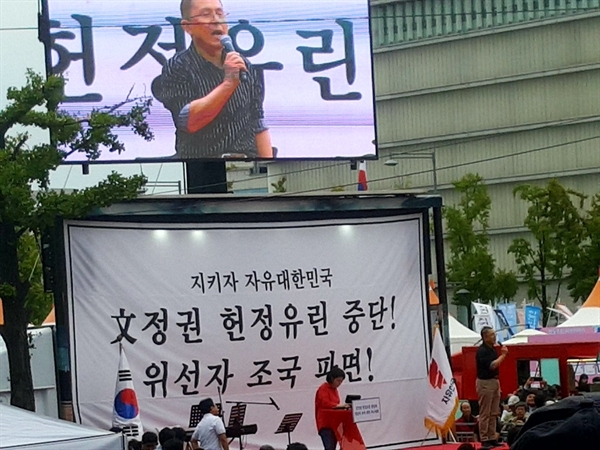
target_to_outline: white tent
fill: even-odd
[[[525,329],[513,335],[510,339],[503,342],[503,345],[513,345],[517,344],[528,343],[529,336],[539,335],[543,335],[547,334],[539,330],[531,329]]]
[[[455,318],[451,315],[448,315],[449,330],[451,354],[461,353],[462,346],[472,346],[476,344],[481,340],[480,335],[462,324]]]
[[[0,403],[0,449],[38,449],[51,450],[55,449],[70,450],[122,450],[126,448],[123,435],[83,426],[69,422],[44,416]]]
[[[600,279],[599,279],[588,298],[579,310],[570,318],[558,326],[559,327],[594,326],[600,326]]]
[[[31,363],[36,411],[47,416],[58,417],[58,398],[57,394],[53,331],[52,327],[45,326],[38,328],[29,328],[28,335],[31,345],[30,349]],[[10,404],[10,396],[11,386],[7,351],[5,343],[0,336],[0,402]]]

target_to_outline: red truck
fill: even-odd
[[[548,384],[558,384],[560,388],[559,394],[563,398],[572,394],[576,389],[575,379],[578,372],[590,369],[600,375],[600,339],[595,335],[592,340],[588,340],[584,342],[544,343],[530,343],[513,345],[509,346],[509,352],[500,369],[500,383],[502,391],[502,397],[505,398],[523,385],[530,376],[540,376],[548,380]],[[461,353],[452,356],[452,369],[458,388],[460,399],[476,401],[477,395],[475,387],[476,381],[476,368],[475,355],[478,347],[463,347]],[[588,336],[582,336],[582,340],[588,339]],[[594,375],[589,375],[590,381]]]

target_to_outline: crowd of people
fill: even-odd
[[[491,327],[481,329],[482,343],[476,354],[478,402],[476,406],[464,400],[460,405],[461,416],[455,421],[453,433],[458,437],[469,437],[465,440],[480,441],[483,450],[501,446],[505,442],[511,445],[527,422],[531,414],[538,409],[552,404],[560,400],[560,385],[549,385],[542,377],[531,377],[517,390],[501,400],[502,395],[498,378],[500,368],[509,350],[503,345],[498,353],[495,347],[497,335]],[[351,419],[350,404],[341,401],[338,390],[345,377],[345,372],[335,365],[327,374],[325,382],[318,388],[315,397],[315,419],[318,433],[322,440],[324,450],[335,450],[338,444],[343,448],[362,450],[366,448],[356,424]],[[182,427],[164,428],[157,433],[149,431],[143,434],[141,441],[133,440],[129,442],[129,450],[229,450],[228,440],[218,406],[209,397],[200,402],[199,408],[202,418],[190,437]],[[591,391],[588,376],[582,373],[576,386],[580,393]],[[286,450],[308,450],[304,444],[295,442],[289,445]],[[468,441],[459,446],[459,450],[470,450],[474,448]],[[259,450],[275,450],[269,445],[264,445]],[[474,416],[472,406],[478,407],[479,414]],[[592,383],[600,383],[600,378],[594,378]]]
[[[559,394],[560,390],[558,386],[548,386],[542,381],[542,389],[531,388],[534,379],[529,379],[524,386],[500,403],[499,414],[492,419],[492,440],[499,442],[506,442],[510,445],[533,411],[541,407],[554,403],[560,399]],[[467,400],[460,403],[461,416],[455,422],[454,432],[458,435],[469,436],[476,441],[481,441],[480,421],[478,416],[473,415],[471,405]]]
[[[479,413],[478,417],[472,414],[472,406],[468,401],[460,404],[461,416],[456,421],[454,431],[456,435],[469,435],[473,440],[482,442],[482,449],[489,449],[500,446],[504,442],[512,444],[532,413],[538,409],[555,403],[560,400],[561,389],[559,385],[550,385],[541,377],[531,377],[516,391],[506,396],[500,391],[499,376],[500,368],[509,351],[507,347],[500,344],[499,353],[495,347],[496,341],[496,333],[491,327],[484,327],[481,331],[482,343],[476,354],[478,403]],[[590,386],[587,374],[582,374],[577,383],[577,393],[590,392]],[[596,382],[600,383],[600,377],[595,377],[592,384]],[[505,396],[504,401],[500,401],[501,395]]]
[[[143,434],[141,441],[134,439],[129,441],[129,450],[229,450],[229,444],[224,424],[218,407],[211,398],[205,398],[198,405],[201,418],[192,434],[188,436],[183,428],[177,427],[172,428],[166,427],[156,433],[148,431]],[[317,390],[315,397],[315,416],[317,429],[325,450],[335,450],[339,442],[354,450],[366,450],[365,446],[357,426],[353,421],[349,404],[340,400],[338,389],[345,379],[345,372],[335,365],[326,375],[326,380]],[[304,444],[296,442],[288,445],[287,450],[308,450]],[[264,445],[259,450],[275,450],[269,445]]]
[[[141,441],[134,439],[129,440],[128,450],[187,450],[193,448],[190,437],[186,437],[185,430],[179,427],[170,428],[165,426],[158,434],[151,431],[145,432],[142,437]],[[305,444],[298,442],[294,442],[287,446],[286,450],[308,450]],[[275,450],[270,444],[262,445],[259,450]]]
[[[165,427],[157,433],[150,431],[143,433],[141,440],[131,439],[128,442],[128,450],[190,450],[193,448],[185,430],[180,427]]]

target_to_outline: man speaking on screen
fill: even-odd
[[[153,94],[171,112],[176,129],[176,146],[177,156],[182,159],[230,157],[239,158],[247,157],[272,158],[273,153],[269,131],[264,122],[263,106],[264,88],[262,81],[248,61],[233,49],[227,35],[228,31],[223,5],[220,0],[182,0],[181,5],[182,28],[192,37],[192,43],[188,49],[177,54],[166,63],[161,74],[152,83]]]

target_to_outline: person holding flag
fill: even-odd
[[[453,426],[459,403],[457,387],[452,375],[451,369],[439,328],[435,326],[434,331],[432,353],[429,368],[429,382],[427,400],[427,410],[425,420],[424,418],[425,426],[430,430],[435,430],[441,435],[445,435]]]

